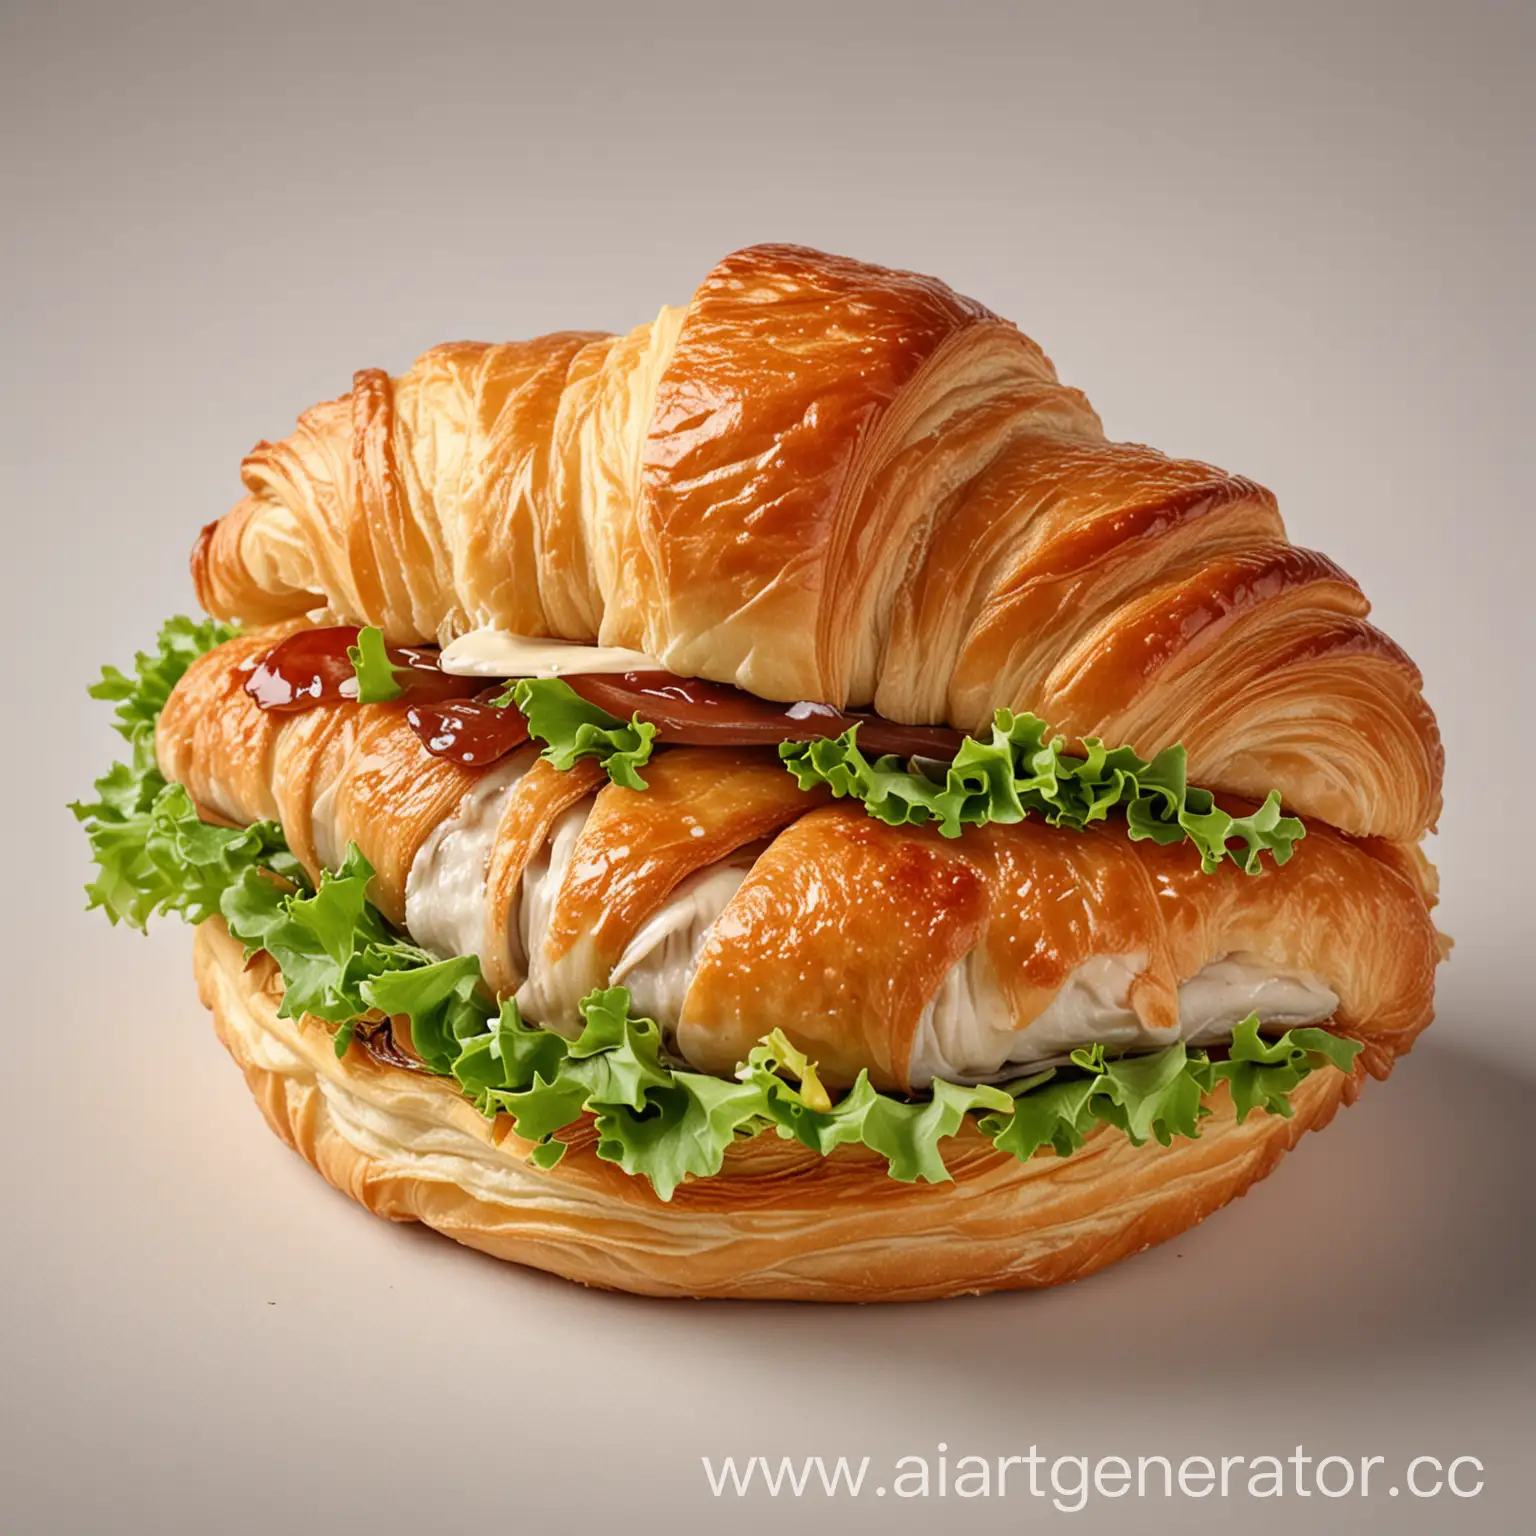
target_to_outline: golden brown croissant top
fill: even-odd
[[[1193,781],[1250,797],[1278,787],[1289,808],[1353,833],[1416,840],[1439,814],[1442,751],[1413,663],[1369,622],[1359,587],[1325,556],[1290,545],[1272,494],[1240,476],[1107,439],[1093,409],[1015,326],[935,280],[789,246],[766,244],[726,257],[688,303],[622,338],[569,331],[518,344],[454,344],[430,350],[398,379],[367,369],[347,397],[308,410],[285,442],[259,444],[242,466],[249,494],[199,540],[193,563],[199,599],[215,616],[264,623],[322,609],[342,621],[377,624],[395,641],[452,638],[479,627],[624,646],[655,656],[674,672],[738,685],[767,698],[873,707],[891,719],[979,728],[1000,705],[1035,711],[1065,733],[1131,744],[1146,755],[1183,740]]]

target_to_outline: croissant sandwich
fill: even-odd
[[[137,927],[159,912],[194,922],[199,990],[271,1127],[338,1188],[389,1219],[422,1221],[472,1247],[599,1286],[660,1295],[879,1300],[1056,1284],[1181,1232],[1247,1188],[1407,1051],[1433,1014],[1435,874],[1418,847],[1439,812],[1443,753],[1418,673],[1338,565],[1288,541],[1273,495],[1248,479],[1107,438],[1093,409],[1019,329],[937,281],[788,245],[727,256],[687,303],[623,337],[585,332],[433,348],[398,378],[373,369],[244,460],[245,497],[197,539],[191,570],[206,620],[173,619],[128,674],[109,667],[98,685],[132,750],[79,806],[99,868],[90,903]]]

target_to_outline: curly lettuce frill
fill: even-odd
[[[557,679],[523,679],[509,683],[503,693],[491,701],[496,707],[516,706],[525,717],[532,737],[545,743],[542,756],[558,769],[569,770],[578,759],[594,758],[615,784],[643,792],[648,786],[637,770],[649,759],[658,728],[635,714],[628,724],[581,697],[569,685]]]
[[[1123,814],[1132,840],[1151,839],[1163,845],[1188,840],[1198,849],[1205,872],[1213,872],[1227,856],[1251,875],[1259,872],[1262,853],[1283,865],[1306,830],[1299,819],[1283,816],[1274,791],[1253,814],[1236,818],[1216,805],[1210,791],[1187,785],[1184,747],[1170,747],[1148,762],[1128,747],[1108,748],[1096,737],[1084,740],[1085,757],[1067,755],[1063,737],[1050,737],[1045,722],[1033,715],[998,710],[989,742],[967,737],[940,782],[894,754],[869,761],[857,747],[857,725],[837,738],[780,744],[779,755],[802,789],[825,785],[835,796],[861,801],[869,814],[893,826],[933,823],[944,837],[958,837],[966,826],[1016,823],[1035,813],[1051,825],[1080,830],[1117,812]]]
[[[218,867],[215,844],[204,841],[194,848],[187,841],[202,836],[181,818],[169,815],[160,800],[169,788],[156,763],[154,738],[157,720],[177,682],[196,658],[233,636],[234,629],[221,623],[177,617],[164,624],[154,651],[137,653],[132,677],[108,665],[89,695],[116,703],[114,727],[130,746],[130,762],[116,762],[94,785],[97,799],[69,806],[85,827],[97,868],[96,878],[87,886],[88,909],[102,908],[113,924],[121,920],[140,928],[154,911],[175,912],[196,923],[217,909],[219,895],[231,872]],[[277,858],[280,847],[264,847],[264,832],[254,827],[243,834],[241,849],[258,848]]]

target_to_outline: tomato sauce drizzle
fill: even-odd
[[[526,720],[515,706],[498,707],[489,702],[505,691],[500,683],[467,699],[444,703],[434,702],[412,703],[407,710],[407,720],[428,752],[469,766],[482,766],[493,763],[530,739]]]
[[[396,1037],[392,1021],[387,1020],[375,1027],[359,1027],[353,1037],[356,1043],[379,1064],[416,1072],[426,1072],[425,1064],[411,1051],[406,1050]]]
[[[617,674],[572,674],[561,679],[587,701],[624,720],[636,714],[657,725],[659,742],[688,745],[775,747],[781,741],[808,741],[838,736],[857,723],[859,747],[869,755],[892,754],[947,760],[954,756],[963,737],[944,727],[899,724],[867,712],[845,711],[812,700],[786,704],[763,700],[730,686],[653,670]],[[504,691],[504,685],[442,672],[434,647],[388,646],[409,724],[429,753],[471,766],[489,765],[530,739],[527,723],[515,706],[497,707],[490,702]],[[251,666],[245,689],[262,710],[289,713],[355,698],[353,667],[346,653],[359,636],[357,626],[329,626],[298,631],[282,640]]]
[[[516,708],[496,709],[488,701],[502,691],[499,686],[485,688],[483,680],[442,673],[434,648],[390,645],[387,649],[408,723],[429,753],[474,767],[492,763],[529,739],[526,721]],[[347,652],[357,642],[358,626],[330,626],[298,631],[275,644],[252,668],[244,689],[263,710],[291,713],[355,698],[354,670]]]
[[[357,643],[357,626],[329,626],[297,631],[277,643],[255,664],[245,685],[246,692],[265,710],[285,713],[305,710],[317,705],[355,699],[354,670],[347,651]],[[399,669],[394,676],[402,697],[415,703],[468,697],[484,686],[477,679],[454,676],[440,671],[436,648],[388,646],[389,660]]]

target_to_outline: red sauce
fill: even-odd
[[[625,720],[635,713],[657,725],[660,738],[672,743],[715,746],[776,745],[781,741],[806,741],[838,736],[857,723],[859,748],[870,756],[886,753],[950,760],[959,749],[962,734],[942,727],[903,725],[866,712],[841,711],[830,705],[809,701],[787,704],[765,701],[734,687],[696,679],[682,679],[662,671],[638,671],[621,674],[577,674],[562,679],[588,701]]]
[[[425,1065],[414,1053],[406,1050],[395,1037],[392,1023],[387,1020],[376,1027],[358,1028],[353,1038],[369,1056],[381,1064],[411,1071],[426,1071]]]
[[[350,683],[355,674],[347,649],[356,644],[359,631],[357,626],[330,626],[298,631],[277,643],[253,668],[245,685],[246,692],[265,710],[285,713],[305,710],[319,704],[342,702],[353,696],[341,686]],[[436,648],[389,646],[386,653],[398,670],[394,677],[403,698],[413,703],[467,698],[483,686],[475,679],[454,676],[440,671]]]
[[[577,674],[562,679],[587,701],[624,720],[636,713],[657,725],[660,741],[674,744],[772,747],[785,740],[806,741],[838,736],[857,723],[859,746],[870,756],[888,753],[946,760],[954,756],[963,737],[944,727],[897,724],[867,712],[843,711],[818,702],[774,703],[729,686],[650,670],[620,674]],[[497,708],[490,703],[505,686],[441,672],[435,647],[388,646],[409,724],[429,753],[471,766],[486,766],[529,740],[527,723],[516,707]],[[251,667],[244,689],[263,710],[288,713],[350,700],[354,670],[346,652],[357,642],[357,626],[329,626],[298,631],[282,640]]]
[[[497,707],[489,701],[505,691],[499,683],[470,699],[447,702],[412,702],[407,711],[408,722],[428,752],[469,766],[485,766],[499,759],[530,739],[526,720],[516,706]]]
[[[440,671],[436,649],[407,646],[389,646],[386,653],[398,669],[395,676],[408,722],[429,753],[471,766],[482,766],[495,761],[528,739],[527,724],[516,708],[496,709],[489,702],[502,688],[485,688],[481,679],[454,676]],[[342,687],[356,676],[347,652],[357,642],[358,626],[330,626],[299,631],[278,642],[252,669],[244,688],[262,709],[282,713],[299,712],[319,705],[345,702],[354,695]]]
[[[340,683],[354,674],[346,653],[346,646],[355,642],[358,629],[349,627],[344,630],[329,629],[301,630],[279,642],[254,664],[246,663],[249,673],[244,690],[264,711],[297,712],[323,702],[341,701]],[[335,641],[339,633],[351,637],[339,645]]]

